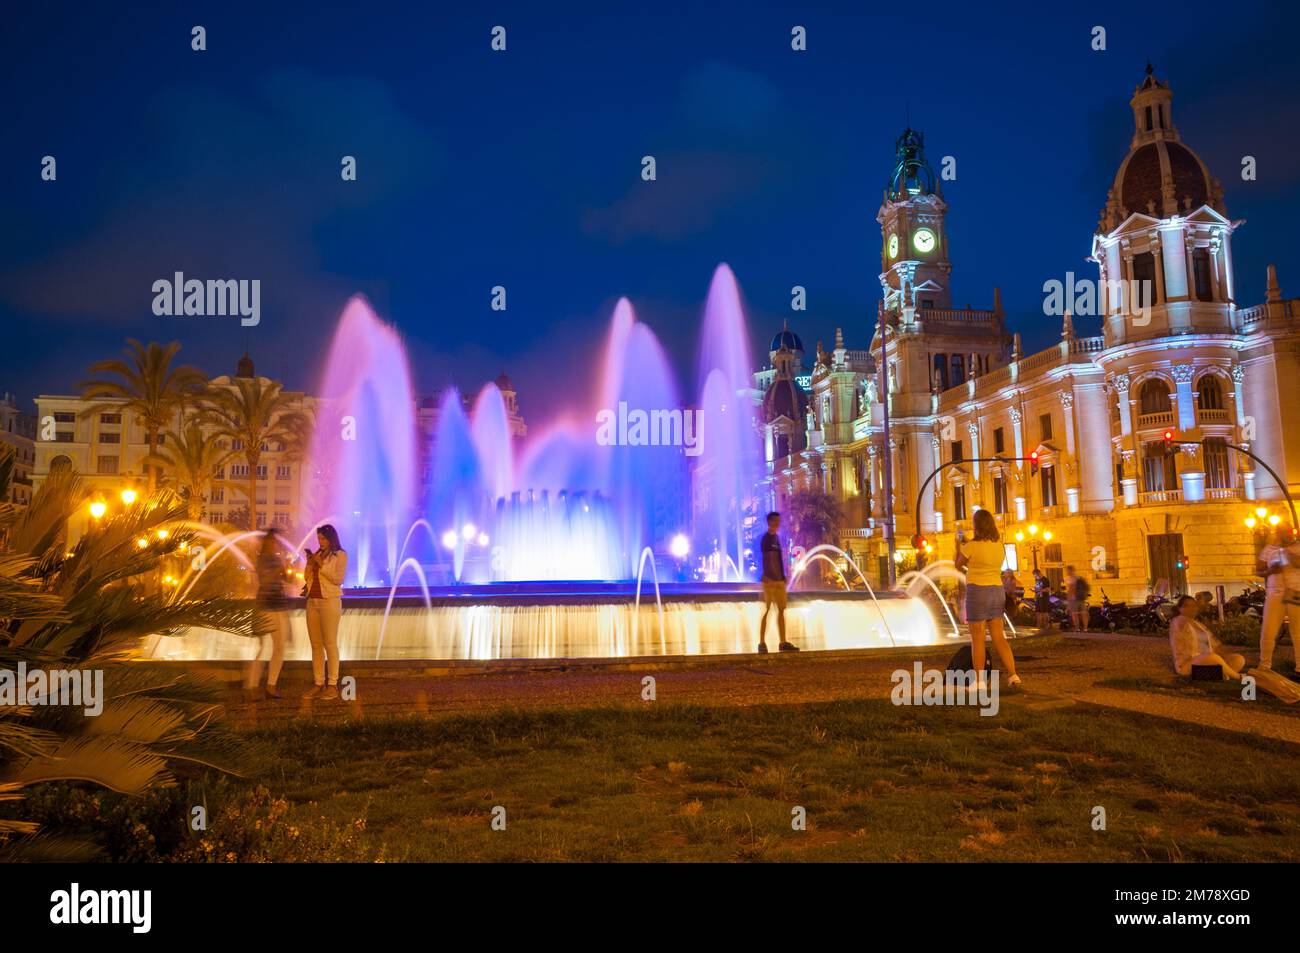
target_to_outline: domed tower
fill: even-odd
[[[246,378],[250,379],[255,377],[255,370],[254,363],[247,351],[238,362],[235,376],[238,378]]]
[[[1229,240],[1237,225],[1227,217],[1222,188],[1196,153],[1182,142],[1172,117],[1172,90],[1156,77],[1149,65],[1130,102],[1135,129],[1128,154],[1121,162],[1103,208],[1091,255],[1101,268],[1101,299],[1097,310],[1105,315],[1104,330],[1107,346],[1152,336],[1233,330],[1235,305]]]
[[[882,236],[880,279],[884,296],[884,308],[904,326],[914,323],[916,309],[951,309],[950,276],[951,264],[948,258],[945,214],[947,209],[937,180],[925,157],[923,135],[909,128],[896,141],[896,159],[893,171],[884,191],[883,202],[877,216]]]
[[[521,438],[526,435],[527,429],[519,410],[517,392],[509,376],[504,371],[493,381],[502,396],[512,436]]]
[[[809,398],[795,379],[802,369],[803,345],[799,337],[786,326],[772,338],[769,353],[775,373],[762,396],[762,421],[764,430],[766,459],[769,464],[805,449],[807,441],[806,422]]]

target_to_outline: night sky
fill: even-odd
[[[1085,257],[1108,188],[1133,132],[1128,100],[1149,58],[1174,91],[1174,123],[1224,184],[1229,215],[1249,220],[1233,239],[1240,304],[1262,301],[1267,263],[1278,264],[1284,292],[1300,297],[1300,249],[1290,228],[1300,219],[1300,73],[1294,66],[1296,13],[1246,2],[1002,7],[895,3],[886,13],[862,4],[533,4],[465,4],[482,12],[448,13],[435,3],[396,13],[387,5],[212,4],[100,9],[26,3],[6,11],[0,49],[5,72],[0,171],[0,387],[21,397],[74,391],[91,361],[117,353],[126,337],[183,342],[182,358],[214,373],[230,372],[246,348],[262,372],[311,390],[343,301],[360,291],[405,334],[421,392],[456,383],[469,390],[507,369],[530,421],[590,394],[595,358],[615,299],[627,294],[692,382],[701,308],[714,266],[728,261],[743,287],[757,353],[786,316],[811,349],[843,325],[849,347],[868,345],[879,295],[877,211],[898,135],[908,121],[925,133],[928,158],[957,157],[957,181],[945,183],[955,304],[989,308],[994,285],[1030,351],[1056,341],[1060,325],[1041,315],[1041,283],[1069,271],[1095,276]],[[236,318],[153,316],[151,283],[180,270],[189,277],[261,279],[262,325],[244,330]],[[789,313],[790,287],[807,287],[809,311]],[[357,156],[358,181],[340,181],[341,156]],[[1241,156],[1257,157],[1258,182],[1240,181]],[[790,28],[808,27],[808,52],[790,50]],[[658,182],[640,181],[642,155],[658,159]],[[491,27],[507,27],[507,53],[490,51]],[[490,288],[507,287],[508,312],[490,310]],[[57,157],[58,181],[40,180],[41,156]],[[190,50],[193,25],[207,27],[207,52]],[[1092,26],[1107,27],[1107,51],[1090,50]]]

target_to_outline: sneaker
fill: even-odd
[[[769,651],[767,645],[764,643],[759,643],[757,650],[758,654],[768,654]]]
[[[314,699],[320,696],[321,691],[326,686],[320,685],[314,685],[304,693],[303,692],[302,699]]]
[[[798,647],[789,642],[781,642],[779,645],[779,652],[797,652],[801,650]]]
[[[338,698],[338,691],[336,686],[332,685],[321,686],[316,696],[322,700],[330,700]]]

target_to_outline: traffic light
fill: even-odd
[[[1185,555],[1181,555],[1177,558],[1175,566],[1179,570],[1185,570],[1189,568],[1190,564],[1190,559]]]
[[[1039,452],[1035,450],[1029,454],[1031,476],[1036,476],[1039,468]]]
[[[1173,429],[1166,429],[1163,434],[1165,454],[1170,455],[1176,451],[1173,441],[1175,435]]]

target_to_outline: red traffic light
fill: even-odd
[[[1031,475],[1037,475],[1039,464],[1039,452],[1036,449],[1029,454]]]
[[[1164,441],[1167,443],[1171,443],[1175,433],[1171,430],[1166,430],[1164,433]]]

